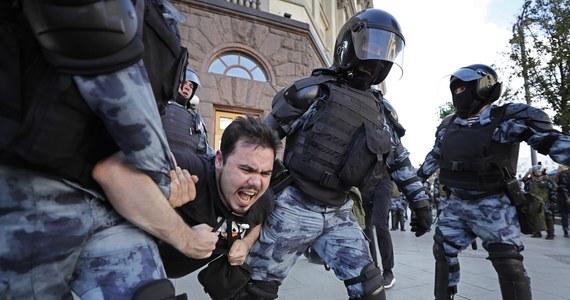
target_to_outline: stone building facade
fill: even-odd
[[[277,13],[291,5],[313,8],[324,1],[330,5],[335,2],[328,0],[273,0],[269,1],[249,0],[178,0],[172,2],[188,19],[179,26],[183,46],[187,48],[189,53],[189,66],[199,75],[202,87],[196,93],[200,99],[199,109],[208,129],[210,143],[217,149],[224,128],[235,117],[245,114],[264,116],[271,110],[271,102],[276,93],[297,79],[308,76],[314,68],[329,66],[332,60],[331,50],[334,46],[334,39],[327,38],[327,32],[332,31],[336,33],[345,20],[362,8],[362,1],[347,1],[337,0],[329,18],[327,30],[316,29],[309,9],[304,9],[309,13],[301,19],[311,21],[307,23],[296,20],[285,14],[279,15],[269,12],[273,9]],[[371,7],[370,1],[364,1],[364,7]],[[321,8],[319,17],[326,19]]]

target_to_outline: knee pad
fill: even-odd
[[[187,298],[186,293],[178,296],[175,295],[175,290],[174,286],[170,280],[166,279],[158,279],[146,283],[137,289],[133,296],[133,300],[186,300]]]
[[[370,263],[364,267],[361,272],[361,275],[357,277],[345,280],[344,283],[347,287],[358,283],[362,283],[363,289],[363,295],[361,299],[372,300],[376,300],[385,299],[385,293],[383,285],[383,278],[380,269],[376,267],[374,263]]]

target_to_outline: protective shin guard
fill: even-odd
[[[133,300],[186,300],[187,298],[186,294],[182,294],[177,296],[175,294],[175,290],[174,286],[170,280],[166,279],[160,279],[151,281],[145,284],[138,289],[133,296]]]
[[[436,300],[446,300],[453,299],[455,294],[457,293],[457,286],[448,287],[449,280],[450,268],[448,263],[446,254],[443,248],[443,242],[444,240],[438,230],[434,236],[435,242],[433,248],[433,254],[436,261],[435,266],[435,274],[434,295]],[[453,268],[458,271],[459,269],[459,264]]]
[[[513,245],[501,244],[491,244],[489,247],[489,257],[498,275],[501,292],[503,299],[531,300],[532,298],[530,284],[530,279],[527,275],[522,262],[523,258]]]

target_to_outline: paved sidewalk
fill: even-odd
[[[526,248],[523,252],[525,266],[531,278],[533,299],[542,300],[570,300],[570,238],[563,238],[561,226],[556,225],[555,232],[556,236],[554,240],[548,240],[523,236],[523,242]],[[395,285],[387,291],[387,300],[414,300],[433,299],[434,261],[432,254],[432,234],[427,234],[417,239],[410,231],[392,231],[395,256],[394,272],[396,279]],[[332,271],[326,271],[323,266],[310,263],[302,256],[284,282],[279,291],[279,300],[344,300],[348,299],[343,283],[337,279]],[[500,300],[501,296],[497,276],[490,261],[486,260],[487,252],[480,246],[482,241],[478,240],[479,250],[467,249],[460,254],[461,280],[455,300],[472,299]],[[186,292],[191,300],[206,300],[210,299],[204,292],[196,277],[197,272],[180,279],[174,280],[178,293]]]

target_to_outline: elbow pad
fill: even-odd
[[[56,1],[39,1],[29,0],[23,2],[23,12],[48,62],[58,68],[61,72],[76,75],[94,75],[112,72],[133,64],[142,58],[143,46],[141,37],[142,29],[142,16],[144,9],[144,1],[137,1],[136,10],[131,0],[103,1],[80,0]]]
[[[505,117],[522,120],[530,127],[534,129],[539,132],[548,132],[554,130],[551,120],[547,113],[540,109],[530,106],[526,104],[518,103],[513,104],[509,104],[505,112]]]

